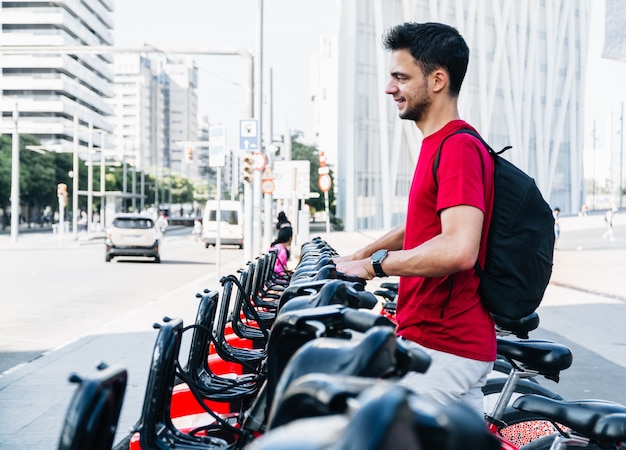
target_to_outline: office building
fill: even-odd
[[[139,170],[143,170],[161,176],[170,172],[191,179],[197,179],[201,176],[200,169],[206,148],[196,147],[192,143],[198,141],[197,100],[197,69],[192,61],[177,60],[173,61],[166,56],[134,53],[123,53],[115,55],[115,96],[113,104],[115,114],[114,129],[116,158],[127,158]]]
[[[534,177],[549,204],[559,206],[564,213],[578,211],[583,200],[584,188],[582,161],[584,122],[584,83],[590,2],[586,0],[562,0],[513,2],[508,0],[431,2],[427,0],[366,0],[343,0],[337,54],[331,56],[342,63],[337,65],[338,86],[335,106],[338,112],[337,126],[333,131],[331,123],[319,129],[319,135],[336,132],[336,168],[337,216],[342,219],[346,230],[389,227],[404,221],[408,193],[421,142],[421,134],[413,122],[399,120],[396,106],[384,91],[387,82],[389,54],[381,47],[381,37],[387,28],[405,21],[440,21],[456,26],[468,43],[471,54],[468,72],[459,98],[460,116],[473,124],[496,150],[512,144],[506,157]]]
[[[78,133],[79,144],[83,150],[91,141],[94,146],[100,146],[100,135],[111,135],[113,128],[110,120],[113,110],[107,100],[113,96],[112,55],[82,52],[68,53],[67,48],[90,46],[102,47],[113,45],[113,0],[95,0],[44,2],[16,1],[0,3],[0,42],[5,46],[41,46],[36,50],[22,53],[4,52],[0,56],[0,109],[2,117],[0,132],[6,133],[13,128],[12,116],[17,104],[19,115],[19,132],[38,137],[45,149],[63,152],[73,152],[74,126],[74,117],[78,118]]]

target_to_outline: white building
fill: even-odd
[[[338,41],[336,35],[322,35],[320,43],[320,53],[311,61],[311,80],[312,90],[311,97],[314,103],[314,131],[318,149],[324,151],[329,165],[334,166],[337,162],[338,120],[338,110],[337,106],[338,92]]]
[[[113,0],[71,0],[48,2],[17,0],[0,3],[0,42],[5,46],[48,46],[47,50],[20,54],[6,52],[0,55],[0,109],[2,117],[2,132],[12,129],[12,115],[17,103],[19,114],[19,132],[37,136],[46,148],[67,152],[73,151],[74,117],[78,117],[79,123],[78,137],[80,147],[86,147],[91,139],[94,146],[100,146],[99,131],[109,135],[112,131],[112,124],[109,118],[113,111],[107,99],[113,96],[112,82],[113,77],[111,56],[83,53],[69,54],[62,51],[56,52],[48,47],[105,46],[113,44],[112,27]],[[89,122],[95,131],[89,136]]]
[[[421,135],[414,123],[400,120],[395,105],[383,91],[387,83],[389,54],[381,47],[381,35],[391,26],[407,21],[423,22],[437,21],[456,26],[470,46],[471,57],[459,104],[461,117],[471,122],[495,149],[513,145],[506,157],[534,177],[548,202],[566,212],[577,212],[583,200],[584,73],[590,0],[513,1],[505,0],[480,1],[456,0],[434,2],[426,0],[342,0],[338,54],[333,56],[338,62],[337,127],[327,124],[319,130],[320,143],[325,133],[337,133],[336,149],[337,159],[336,175],[337,214],[343,221],[346,230],[388,227],[404,221],[409,188],[421,143]]]
[[[137,169],[155,173],[163,166],[163,155],[165,154],[164,111],[165,102],[162,84],[158,75],[158,70],[153,72],[152,65],[156,62],[145,56],[135,53],[115,55],[115,62],[114,66],[115,78],[114,86],[115,96],[112,103],[114,110],[114,150],[118,161],[127,158],[135,165]]]
[[[198,167],[186,152],[187,147],[183,142],[193,142],[198,140],[198,125],[197,112],[198,108],[197,91],[197,68],[195,64],[182,61],[175,61],[167,60],[163,66],[165,85],[165,116],[166,161],[171,170],[187,178],[198,179]]]
[[[187,150],[190,146],[184,142],[195,142],[198,136],[197,107],[197,69],[193,62],[173,61],[162,55],[127,54],[116,54],[115,61],[115,140],[118,157],[125,155],[139,168],[155,174],[166,170],[188,178],[197,179],[199,175],[200,155],[192,151],[190,160]]]
[[[622,207],[626,204],[623,193],[626,189],[625,138],[625,116],[626,90],[623,86],[626,72],[626,2],[619,0],[606,0],[604,17],[605,27],[604,45],[602,54],[604,58],[611,59],[610,64],[611,73],[615,78],[606,80],[606,84],[611,87],[610,93],[602,98],[603,111],[605,115],[604,123],[608,125],[608,129],[606,142],[609,153],[608,163],[605,167],[609,167],[609,174],[605,178],[606,190],[612,194],[610,198],[617,206]],[[594,177],[598,174],[594,173]]]

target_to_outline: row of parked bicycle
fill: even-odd
[[[570,348],[550,341],[529,339],[528,333],[537,327],[540,319],[534,314],[517,322],[496,317],[499,357],[485,388],[485,417],[461,404],[441,406],[394,383],[409,371],[426,372],[430,363],[429,356],[406,346],[395,336],[394,309],[397,285],[389,282],[373,293],[366,289],[366,282],[339,274],[331,260],[337,253],[328,243],[318,237],[303,245],[299,262],[292,275],[279,276],[273,270],[277,254],[268,252],[220,281],[221,289],[208,289],[197,295],[199,303],[194,324],[185,325],[180,318],[164,318],[157,332],[141,415],[132,431],[113,447],[113,443],[127,382],[126,369],[119,367],[102,367],[95,378],[70,377],[79,384],[68,409],[59,444],[59,449],[205,449],[209,450],[324,449],[358,450],[409,449],[421,450],[560,449],[570,448],[617,449],[626,438],[626,407],[609,401],[592,400],[566,401],[537,382],[539,375],[558,382],[560,373],[573,363]],[[188,352],[181,351],[183,333],[190,333]]]

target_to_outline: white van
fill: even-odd
[[[243,237],[244,233],[243,226],[243,214],[241,201],[222,200],[219,202],[221,219],[220,226],[220,239],[221,245],[236,245],[243,249]],[[202,228],[202,240],[207,248],[211,245],[216,245],[217,229],[217,223],[216,219],[217,211],[217,201],[213,200],[208,200],[204,210]]]

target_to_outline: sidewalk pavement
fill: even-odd
[[[67,382],[70,372],[86,376],[95,373],[95,365],[100,361],[128,368],[129,380],[115,442],[119,441],[139,418],[146,384],[146,380],[156,333],[151,324],[164,316],[181,317],[187,324],[195,320],[195,302],[181,302],[180,298],[193,298],[198,281],[207,286],[216,285],[215,274],[209,274],[194,283],[165,294],[154,302],[131,311],[80,339],[46,353],[32,362],[18,366],[0,375],[0,449],[51,449],[57,447],[63,420],[76,386]],[[623,279],[625,274],[626,248],[622,247],[611,252],[556,252],[553,279],[540,310],[541,326],[584,346],[597,342],[599,329],[603,334],[602,345],[593,347],[593,351],[626,368],[626,355],[623,351],[623,315],[626,299]],[[336,232],[319,234],[341,254],[348,254],[381,235],[380,229],[360,232]],[[52,235],[24,237],[22,245],[44,246],[67,245],[82,245],[68,236],[61,242]],[[598,226],[594,221],[582,222],[588,218],[562,219],[561,226],[564,231]],[[0,250],[11,245],[6,235],[0,235]],[[613,270],[612,277],[600,276],[606,269]],[[608,253],[613,255],[608,263],[603,263]],[[239,267],[224,268],[234,273]],[[563,308],[564,304],[577,308]],[[368,289],[375,286],[368,283]]]

